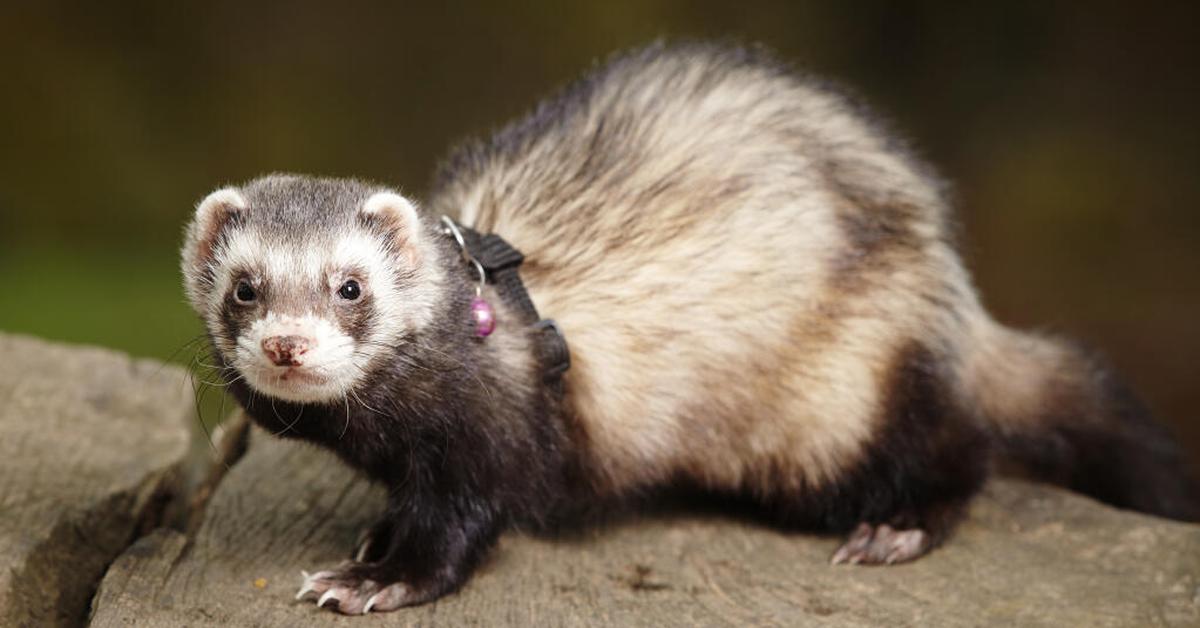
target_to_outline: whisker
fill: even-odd
[[[294,427],[302,417],[303,413],[303,407],[302,405],[295,419],[289,423],[281,430],[278,432],[272,434],[276,437],[283,435]],[[280,419],[281,422],[283,422],[282,418],[276,413],[276,417]]]
[[[368,410],[374,413],[384,417],[389,416],[384,413],[366,404],[354,389],[349,389],[349,394],[354,397],[357,403]]]
[[[186,341],[168,356],[153,373],[153,377],[157,377],[168,364],[173,362],[178,355],[186,349],[193,346],[197,343],[205,340],[206,336],[202,333]]]
[[[344,437],[348,430],[350,422],[350,415],[349,402],[347,397],[344,394],[343,397],[345,403],[346,415],[346,419],[344,427],[342,432],[339,436],[339,442]]]
[[[476,373],[460,360],[442,351],[426,345],[418,345],[419,348],[439,354],[446,358],[455,362],[477,382],[489,400],[494,402],[494,398],[491,392],[483,381]]]
[[[192,378],[193,390],[193,398],[196,418],[215,457],[219,457],[219,452],[212,438],[212,433],[208,428],[204,420],[202,408],[202,404],[205,392],[209,389],[202,386],[197,389],[194,377]],[[225,461],[225,465],[228,471],[229,465]],[[193,375],[189,370],[189,378]]]

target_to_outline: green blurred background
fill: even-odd
[[[1197,11],[1192,3],[932,3],[852,2],[722,3],[657,0],[564,3],[540,0],[520,3],[373,4],[182,2],[107,3],[5,2],[0,14],[0,329],[115,347],[140,355],[187,362],[192,352],[179,349],[200,331],[180,292],[175,257],[181,228],[195,202],[216,186],[277,170],[372,178],[424,195],[434,165],[452,143],[500,124],[610,52],[662,37],[721,38],[764,43],[800,66],[851,86],[894,122],[953,184],[964,225],[964,251],[986,301],[1001,321],[1063,332],[1101,348],[1199,455],[1200,425],[1192,419],[1200,402],[1196,357],[1200,352],[1200,215],[1200,127]]]

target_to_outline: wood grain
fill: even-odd
[[[175,486],[187,451],[193,406],[191,389],[182,370],[95,348],[71,347],[0,333],[0,626],[79,625],[85,618],[92,592],[111,561],[127,547],[139,529]]]
[[[462,592],[433,604],[376,616],[345,618],[292,599],[301,579],[300,572],[334,564],[347,557],[357,536],[382,507],[382,495],[323,452],[254,431],[245,457],[233,467],[216,491],[193,542],[175,533],[157,533],[138,542],[112,567],[96,599],[94,626],[297,626],[322,625],[469,626],[882,626],[1188,626],[1200,624],[1200,527],[1118,511],[1057,489],[1012,481],[994,482],[974,505],[969,520],[947,546],[912,564],[888,567],[831,567],[827,562],[837,539],[786,533],[716,516],[651,516],[557,540],[506,534],[491,558]]]

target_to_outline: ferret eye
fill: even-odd
[[[346,300],[357,300],[361,294],[361,289],[357,281],[353,280],[348,280],[339,288],[338,293],[340,297]]]
[[[235,290],[235,297],[238,302],[245,304],[254,302],[257,297],[255,290],[251,287],[249,283],[244,280],[238,282],[238,284]]]

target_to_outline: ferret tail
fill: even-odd
[[[1141,402],[1094,356],[1061,340],[1015,331],[982,317],[973,324],[974,332],[960,373],[967,400],[987,422],[995,438],[1003,464],[1015,464],[1028,475],[1075,490],[1115,506],[1185,521],[1200,521],[1200,487],[1179,446],[1164,427],[1153,420]]]

